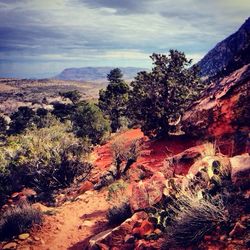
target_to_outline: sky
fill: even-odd
[[[125,67],[129,66],[151,68],[151,61],[149,57],[153,52],[167,54],[170,49],[177,49],[186,53],[187,57],[196,62],[201,58],[220,41],[236,31],[250,15],[250,4],[248,0],[142,0],[0,0],[0,77],[48,77],[56,75],[65,68],[74,67],[99,66]]]

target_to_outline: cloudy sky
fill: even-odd
[[[169,49],[174,48],[184,51],[189,57],[197,61],[218,42],[237,30],[250,14],[250,7],[249,0],[134,0],[0,0],[0,77],[41,77],[52,76],[67,67],[102,66],[126,66],[151,67],[149,56],[152,52],[167,53]]]

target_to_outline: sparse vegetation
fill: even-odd
[[[115,206],[109,209],[107,214],[107,218],[109,222],[110,225],[118,225],[125,221],[127,219],[131,217],[132,216],[132,212],[128,203],[123,203],[118,206]]]
[[[6,143],[0,147],[1,172],[2,178],[1,188],[4,193],[17,190],[24,186],[35,188],[38,192],[49,192],[55,189],[68,186],[80,176],[84,179],[89,173],[91,169],[91,165],[83,161],[90,149],[90,143],[86,140],[77,139],[72,132],[69,132],[70,127],[59,122],[56,122],[52,127],[39,129],[35,128],[27,131],[23,134],[15,136],[8,137]]]
[[[118,138],[112,143],[111,148],[113,153],[114,163],[117,168],[117,178],[120,178],[121,175],[126,173],[132,164],[136,161],[139,156],[141,149],[141,142],[138,140],[134,140],[131,142],[124,141],[124,139]],[[125,161],[125,165],[124,169],[121,169],[121,163]]]
[[[187,247],[198,242],[203,238],[205,234],[209,232],[217,226],[228,221],[228,216],[226,210],[224,206],[221,198],[214,199],[200,199],[194,195],[189,196],[186,195],[178,197],[170,207],[172,213],[170,216],[170,221],[169,225],[166,225],[166,240],[165,247]]]
[[[33,208],[28,204],[26,203],[22,203],[24,204],[20,204],[17,206],[8,208],[6,211],[1,214],[0,223],[0,240],[4,240],[9,239],[14,236],[16,236],[22,233],[26,233],[34,224],[41,224],[42,222],[42,213],[39,211]]]
[[[128,200],[128,196],[127,198],[126,193],[127,183],[122,180],[119,180],[109,185],[108,190],[108,194],[107,201],[111,202],[114,206],[114,204],[118,205],[124,203],[126,203]]]
[[[6,136],[7,128],[7,122],[5,118],[0,114],[0,141]]]
[[[122,180],[120,180],[108,186],[108,194],[107,201],[113,206],[108,210],[107,214],[107,218],[109,222],[110,225],[117,225],[121,223],[132,216],[132,212],[129,204],[129,200],[127,194],[126,196],[127,183]]]

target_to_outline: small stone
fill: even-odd
[[[161,230],[157,228],[154,232],[154,233],[159,235],[163,233],[162,232]]]
[[[11,242],[9,243],[8,243],[3,246],[3,250],[14,249],[18,248],[17,247],[17,243],[15,242]]]
[[[140,228],[140,234],[142,237],[146,235],[150,235],[154,230],[154,228],[153,224],[148,221],[149,220],[144,220],[141,225]]]
[[[27,233],[22,233],[24,234],[20,234],[18,237],[18,239],[23,240],[27,240],[25,239],[29,238],[30,235]]]
[[[226,235],[222,235],[221,237],[220,235],[220,241],[224,241],[228,238],[227,237]]]
[[[12,194],[11,197],[13,199],[17,198],[20,194],[19,192],[16,192]]]
[[[126,235],[124,239],[124,241],[126,244],[130,244],[135,242],[135,237],[131,235]]]
[[[86,227],[91,227],[95,225],[95,222],[94,221],[86,220],[81,224],[81,226]]]
[[[32,238],[36,241],[40,241],[41,239],[39,237],[35,236]]]
[[[233,244],[238,245],[244,245],[244,241],[242,240],[236,240],[236,239],[232,241]]]

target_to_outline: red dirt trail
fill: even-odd
[[[33,230],[30,238],[20,243],[17,249],[22,250],[65,250],[63,249],[73,250],[84,249],[88,238],[108,228],[107,227],[106,213],[110,205],[109,204],[106,199],[107,195],[107,190],[106,189],[99,191],[88,191],[80,196],[73,202],[67,202],[57,208],[48,208],[56,212],[52,215],[45,215],[44,223],[40,229]],[[137,162],[155,170],[162,165],[166,156],[179,153],[193,145],[193,143],[180,137],[166,140],[161,140],[149,141],[143,134],[140,129],[132,129],[115,136],[111,141],[104,145],[96,147],[94,150],[95,159],[94,164],[96,169],[105,170],[112,162],[112,153],[110,147],[114,138],[120,137],[126,141],[143,138],[144,142],[143,151]]]

